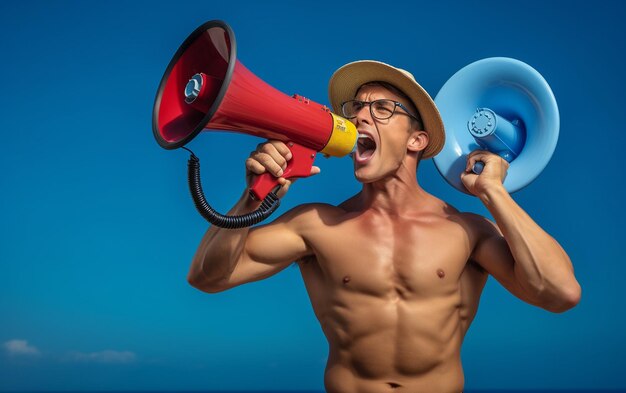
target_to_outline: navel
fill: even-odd
[[[438,269],[437,272],[437,274],[439,278],[443,278],[445,277],[445,273],[443,269]]]
[[[350,282],[351,278],[350,276],[344,276],[343,281],[344,284],[346,284]]]

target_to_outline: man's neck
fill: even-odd
[[[428,199],[429,194],[424,191],[418,183],[416,177],[416,171],[407,169],[403,164],[395,173],[375,182],[363,184],[363,188],[359,198],[361,203],[360,204],[363,210],[373,210],[383,214],[395,216],[405,214],[420,209],[422,202]]]

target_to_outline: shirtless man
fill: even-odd
[[[460,393],[465,384],[460,352],[464,336],[476,313],[480,296],[489,273],[514,295],[526,302],[553,312],[564,312],[579,303],[581,291],[568,256],[556,241],[539,227],[511,198],[502,185],[509,164],[498,156],[487,152],[475,152],[470,155],[462,179],[468,190],[482,201],[494,217],[497,225],[478,215],[461,212],[423,190],[415,179],[419,159],[432,157],[442,148],[444,139],[443,126],[433,101],[407,72],[382,63],[363,61],[348,64],[337,71],[330,82],[330,96],[335,112],[352,119],[362,137],[353,158],[355,178],[364,185],[361,192],[337,206],[315,203],[298,206],[267,225],[237,230],[210,228],[203,238],[191,265],[188,280],[195,288],[213,293],[272,276],[297,261],[315,313],[329,343],[329,353],[324,380],[327,393],[372,393],[395,392]],[[291,157],[289,150],[283,142],[271,141],[258,146],[246,162],[248,185],[253,176],[268,171],[278,177]],[[260,204],[250,199],[246,190],[230,214],[243,214],[255,210]],[[473,174],[470,169],[477,160],[486,165],[480,175]],[[280,197],[287,191],[291,182],[281,179]]]

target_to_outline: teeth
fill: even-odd
[[[358,139],[369,138],[367,139],[372,139],[371,137],[365,134],[363,134],[359,133],[358,135]]]

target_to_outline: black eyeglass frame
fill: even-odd
[[[341,104],[341,108],[343,116],[350,120],[355,118],[356,114],[350,117],[346,114],[345,105],[351,103],[359,103],[362,107],[358,110],[360,111],[364,105],[369,105],[370,113],[373,118],[380,120],[385,120],[391,118],[395,114],[397,106],[401,108],[407,113],[404,113],[417,121],[421,124],[422,122],[421,118],[412,114],[406,107],[406,106],[399,102],[391,99],[377,99],[379,100],[370,101],[350,100],[346,101]],[[394,103],[394,109],[388,117],[380,117],[375,115],[372,109],[372,104],[382,101]]]

